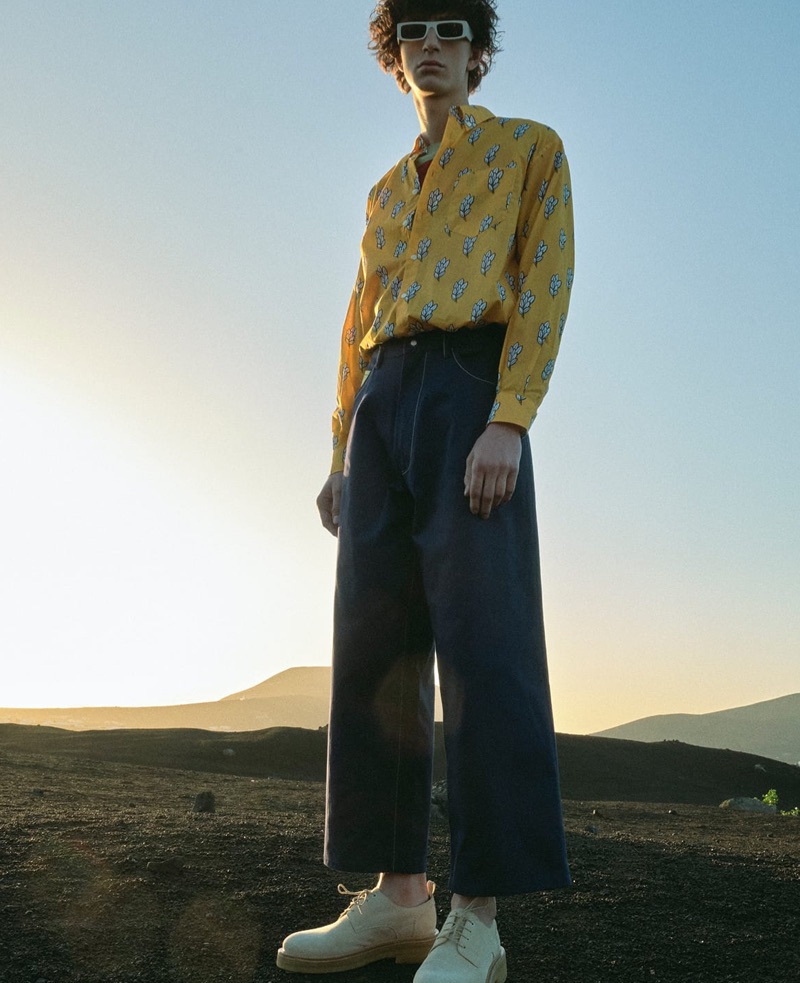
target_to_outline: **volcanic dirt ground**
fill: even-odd
[[[11,983],[242,983],[336,979],[346,983],[411,983],[415,968],[386,962],[334,977],[285,974],[274,967],[275,952],[286,933],[334,919],[344,907],[336,886],[342,879],[350,890],[372,885],[369,874],[340,876],[321,867],[323,788],[320,782],[161,767],[52,752],[39,742],[21,740],[22,727],[10,743],[0,734],[0,982]],[[674,799],[656,802],[565,799],[565,816],[574,886],[568,890],[502,900],[499,924],[508,955],[509,983],[593,983],[647,981],[714,983],[757,980],[800,982],[800,817],[737,813],[682,801],[679,787]],[[448,907],[446,825],[433,826],[430,877],[440,885],[436,895],[442,919]],[[214,815],[191,812],[196,793],[208,789],[217,799]]]

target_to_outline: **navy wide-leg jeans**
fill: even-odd
[[[500,325],[448,333],[435,331],[379,346],[354,406],[340,519],[334,633],[333,680],[329,741],[325,863],[336,870],[414,873],[426,871],[433,740],[434,650],[438,665],[444,712],[451,837],[451,890],[466,895],[507,895],[569,885],[545,649],[532,465],[527,437],[523,438],[521,470],[514,497],[485,520],[472,515],[462,489],[466,460],[492,409],[504,330]]]

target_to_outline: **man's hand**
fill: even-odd
[[[492,510],[510,500],[515,490],[521,454],[521,437],[525,432],[514,424],[498,422],[489,424],[475,443],[467,459],[464,481],[464,494],[469,500],[471,513],[485,519],[489,518]]]
[[[343,476],[342,472],[335,472],[330,474],[316,500],[322,524],[334,537],[338,537],[339,517],[340,504]]]

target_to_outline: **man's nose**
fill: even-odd
[[[431,25],[428,29],[425,37],[423,41],[423,48],[438,48],[440,43],[437,31],[435,26]]]

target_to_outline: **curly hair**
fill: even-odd
[[[473,93],[491,68],[494,55],[500,50],[497,25],[496,0],[380,0],[373,12],[370,22],[370,38],[369,49],[373,51],[380,66],[388,74],[393,75],[402,91],[409,92],[410,87],[404,76],[396,33],[398,23],[407,20],[425,20],[448,16],[468,21],[473,33],[473,47],[480,60],[480,64],[468,73],[468,92]]]

